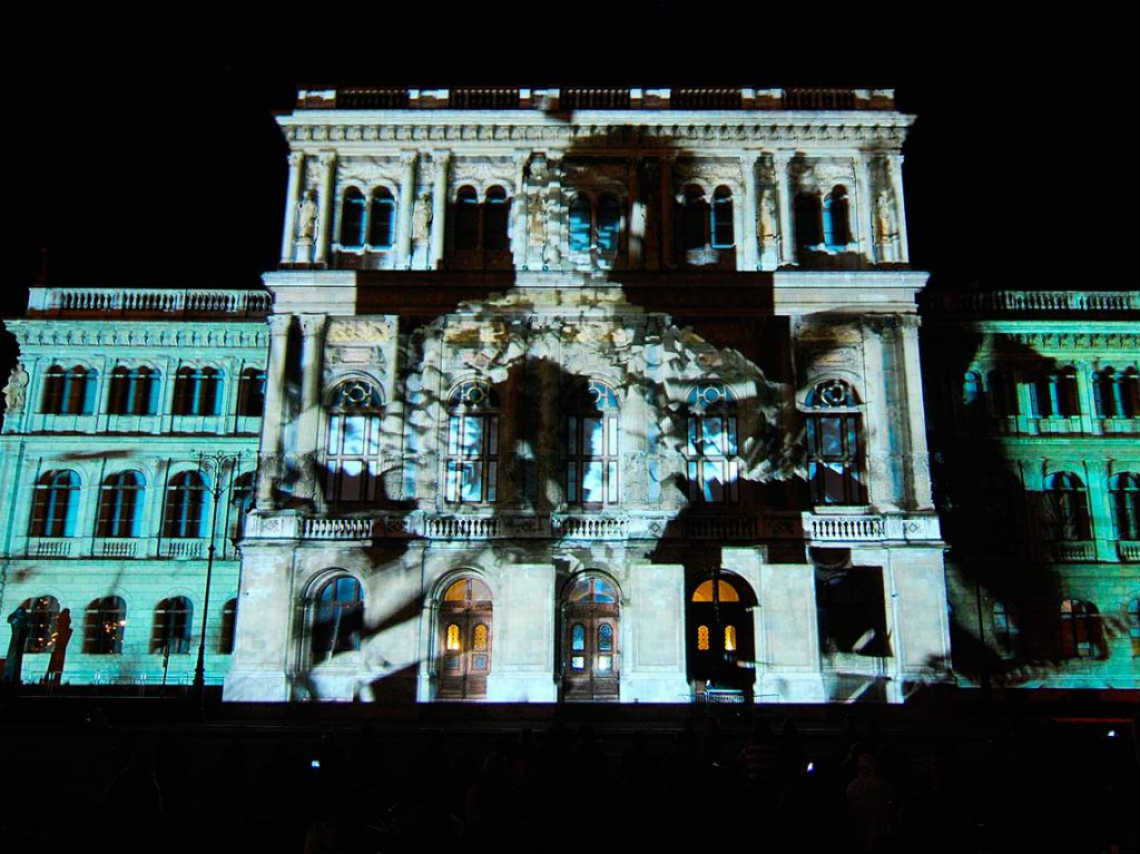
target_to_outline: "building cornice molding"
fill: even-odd
[[[212,320],[158,321],[151,320],[93,319],[60,318],[5,319],[4,325],[15,337],[21,349],[30,352],[42,347],[107,347],[167,348],[198,347],[263,350],[268,346],[269,330],[264,320],[236,321]]]

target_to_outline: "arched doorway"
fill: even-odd
[[[563,598],[562,641],[562,685],[563,699],[570,701],[619,700],[619,592],[613,583],[598,575],[581,575],[569,583]]]
[[[440,602],[437,640],[439,684],[438,699],[481,699],[486,697],[487,677],[491,669],[492,637],[492,598],[489,588],[477,578],[465,577],[450,584],[446,589]]]
[[[716,572],[713,577],[699,582],[690,595],[688,606],[687,656],[690,681],[696,683],[698,692],[708,688],[733,690],[750,694],[755,677],[755,646],[751,607],[756,605],[751,589],[741,578]]]

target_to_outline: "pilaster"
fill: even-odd
[[[433,215],[431,227],[430,260],[429,269],[440,269],[444,257],[448,179],[448,172],[451,156],[450,150],[435,150],[432,155],[433,163],[433,192],[432,199]]]
[[[739,211],[741,229],[736,233],[740,235],[737,243],[742,243],[743,252],[738,252],[738,269],[752,271],[758,269],[758,251],[757,220],[759,211],[756,179],[757,157],[756,153],[749,153],[741,156],[741,168],[743,175],[744,197],[736,207]]]
[[[858,232],[857,239],[860,255],[868,262],[873,263],[877,260],[875,256],[875,237],[872,224],[871,205],[872,155],[867,152],[860,152],[856,164],[856,197],[857,211],[856,215]]]
[[[296,218],[299,201],[302,172],[304,163],[304,153],[297,151],[291,151],[288,156],[289,172],[280,260],[282,264],[291,263],[294,257]]]
[[[274,488],[281,451],[281,426],[285,401],[284,394],[284,380],[288,334],[292,319],[292,315],[273,315],[268,320],[270,332],[265,399],[258,467],[256,504],[259,508],[266,510],[275,509]]]
[[[791,156],[786,152],[781,151],[775,153],[773,157],[774,185],[777,196],[779,219],[778,225],[781,237],[781,264],[788,264],[793,262],[795,258],[793,242],[793,229],[791,218],[789,175],[788,167]]]
[[[307,314],[298,316],[302,334],[301,351],[301,413],[299,417],[296,454],[300,477],[298,497],[310,498],[319,503],[322,497],[316,475],[316,456],[321,413],[320,390],[323,342],[326,319],[325,315]]]
[[[410,269],[412,260],[411,233],[411,221],[413,210],[418,152],[412,151],[401,152],[401,173],[399,206],[397,214],[398,230],[396,268],[401,269]]]
[[[336,151],[325,151],[320,153],[320,185],[318,242],[314,252],[313,263],[319,265],[327,263],[327,259],[331,227],[333,194],[336,165]]]
[[[907,235],[907,222],[902,182],[902,171],[903,155],[899,153],[889,154],[890,176],[894,197],[896,209],[898,233],[898,258],[901,263],[909,263],[909,247]]]

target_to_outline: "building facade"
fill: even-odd
[[[554,701],[680,702],[727,697],[772,702],[901,701],[920,685],[948,677],[950,640],[941,534],[931,494],[915,303],[927,275],[908,269],[900,148],[912,118],[895,111],[891,92],[848,90],[517,90],[347,90],[300,93],[296,111],[278,119],[291,150],[280,267],[264,276],[263,317],[216,312],[159,321],[130,313],[153,297],[134,291],[92,301],[91,292],[34,291],[28,319],[11,322],[24,359],[10,386],[3,485],[10,504],[3,608],[48,595],[60,603],[127,598],[127,585],[142,584],[126,611],[154,613],[148,637],[169,635],[167,611],[199,608],[207,497],[219,482],[204,452],[222,451],[236,491],[217,501],[238,508],[214,534],[219,557],[239,541],[241,562],[215,560],[212,604],[237,603],[233,655],[210,662],[229,700]],[[152,640],[131,659],[114,647],[69,655],[64,680],[81,681],[118,655],[119,672],[156,673],[163,659]],[[115,447],[148,490],[137,530],[93,497],[128,482],[110,463]],[[264,372],[264,418],[244,423],[236,389],[247,367]],[[134,383],[144,365],[184,388],[113,392],[109,377],[120,366]],[[146,544],[108,560],[102,531],[135,530]],[[234,356],[224,367],[170,349],[197,339]],[[90,404],[74,378],[96,377]],[[172,338],[146,337],[169,322]]]
[[[939,507],[948,548],[948,589],[956,633],[953,641],[955,670],[968,685],[1136,690],[1140,685],[1140,328],[1140,303],[1135,292],[1048,292],[994,291],[945,294],[928,304],[924,320],[930,434]]]

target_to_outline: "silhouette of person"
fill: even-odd
[[[8,616],[8,622],[11,627],[11,636],[2,680],[6,683],[19,685],[25,644],[29,631],[29,623],[27,611],[23,606],[19,606]]]
[[[53,648],[43,682],[49,685],[58,685],[60,681],[65,662],[67,646],[73,633],[71,627],[70,608],[64,608],[57,617],[55,629],[53,633]]]

